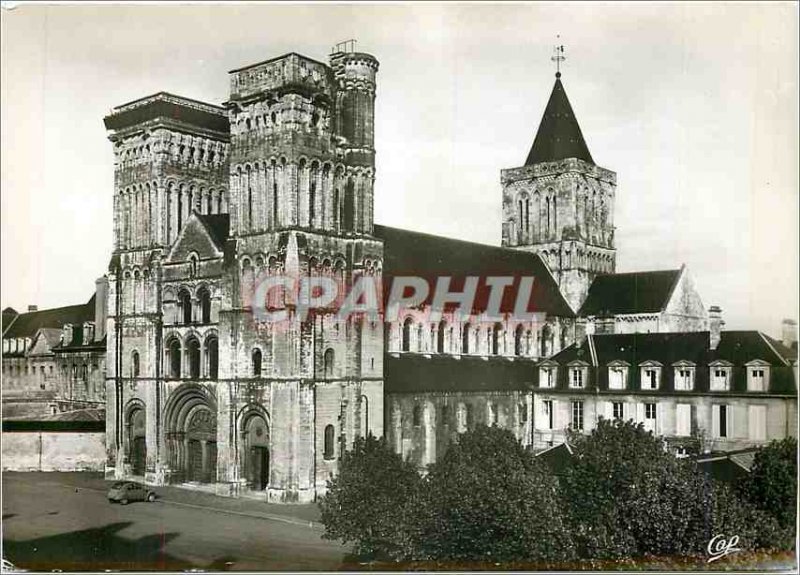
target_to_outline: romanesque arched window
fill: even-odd
[[[200,343],[196,338],[192,338],[186,343],[187,363],[189,370],[189,378],[196,379],[200,378]]]
[[[403,351],[410,351],[411,343],[411,330],[413,323],[412,317],[407,317],[404,321],[402,328],[402,342],[401,349]]]
[[[192,308],[191,297],[187,289],[182,289],[178,295],[178,299],[182,314],[182,323],[187,325],[192,323]]]
[[[335,452],[335,430],[333,425],[330,424],[325,427],[324,432],[324,442],[323,455],[325,459],[329,460],[334,458]]]
[[[323,372],[325,378],[329,378],[333,377],[335,364],[335,357],[333,349],[330,348],[325,351],[323,358]]]
[[[131,371],[132,377],[138,377],[140,372],[140,364],[139,355],[138,351],[133,351],[131,355]]]
[[[177,378],[181,377],[181,357],[182,353],[180,341],[176,338],[174,338],[169,341],[167,348],[168,352],[168,356],[169,376],[172,378]]]
[[[315,221],[316,187],[317,172],[317,168],[312,168],[310,173],[309,192],[308,222],[310,227],[314,227]]]
[[[500,352],[500,337],[502,330],[502,324],[496,322],[492,329],[491,338],[491,351],[493,355],[498,355]]]
[[[201,288],[198,292],[198,298],[201,310],[201,321],[203,324],[207,324],[211,322],[211,298],[209,290],[206,288]]]
[[[213,379],[217,379],[218,377],[219,359],[218,346],[218,338],[215,336],[211,336],[206,341],[205,350],[207,371],[206,372],[208,378]]]
[[[262,353],[260,349],[257,348],[252,351],[252,373],[254,377],[260,377],[262,374]]]
[[[421,412],[421,407],[418,405],[414,405],[412,413],[412,423],[415,428],[421,426],[421,419],[422,421]]]
[[[469,323],[467,323],[463,326],[462,337],[462,353],[466,354],[470,353],[470,335],[471,327]]]
[[[444,321],[440,321],[438,325],[437,337],[436,344],[437,353],[444,353],[445,349],[445,325]]]
[[[518,325],[515,331],[514,338],[514,355],[519,356],[524,355],[523,346],[523,325]]]
[[[549,357],[553,352],[552,348],[553,344],[553,335],[552,330],[549,325],[545,325],[542,330],[541,341],[541,357]]]

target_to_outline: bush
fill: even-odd
[[[462,434],[441,459],[430,467],[425,485],[420,528],[416,535],[416,559],[447,561],[484,561],[495,562],[561,560],[573,557],[571,538],[563,519],[555,480],[544,465],[522,447],[509,431],[494,427],[479,426],[475,430]]]
[[[774,441],[757,451],[749,476],[739,485],[739,495],[758,509],[773,516],[777,521],[781,528],[794,530],[796,524],[797,504],[797,438],[787,438],[780,441]]]
[[[355,440],[352,450],[345,452],[340,462],[338,475],[328,481],[327,493],[319,502],[322,523],[325,527],[324,538],[335,539],[354,544],[353,553],[366,558],[400,558],[408,555],[408,538],[405,534],[404,526],[410,524],[406,518],[406,507],[413,504],[418,496],[421,479],[414,466],[393,452],[384,439],[377,439],[371,436]]]

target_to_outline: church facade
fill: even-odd
[[[104,119],[115,153],[114,252],[108,269],[106,398],[107,477],[135,477],[151,484],[176,484],[226,495],[282,502],[309,502],[323,492],[340,456],[361,435],[385,435],[396,450],[422,467],[437,458],[457,434],[481,422],[511,428],[524,444],[540,450],[562,440],[565,428],[589,429],[599,415],[646,419],[654,413],[641,398],[659,398],[661,421],[675,421],[673,368],[698,374],[691,390],[679,390],[694,399],[687,429],[683,407],[680,430],[672,422],[652,429],[673,436],[736,420],[749,412],[751,392],[767,411],[751,411],[771,424],[763,433],[733,435],[747,445],[789,433],[796,415],[796,384],[791,354],[779,342],[747,338],[751,357],[733,343],[712,354],[722,323],[710,318],[686,270],[615,275],[614,202],[616,174],[594,164],[559,77],[524,167],[501,171],[502,247],[459,241],[374,224],[376,59],[371,54],[334,50],[326,64],[294,53],[231,71],[229,100],[219,107],[163,92],[119,106]],[[334,308],[302,310],[297,301],[263,288],[279,277],[327,278],[346,290],[364,279],[378,283],[408,275],[431,278],[476,277],[533,277],[533,313],[520,318],[505,306],[497,315],[485,301],[466,318],[448,310],[438,317],[429,298],[405,309],[397,317],[354,315],[343,320]],[[652,356],[597,354],[597,349],[614,349],[613,337],[654,338]],[[711,417],[713,393],[736,394],[737,419]],[[681,332],[694,351],[685,357],[664,356],[665,332]],[[641,362],[659,363],[664,384],[655,388],[644,387]],[[719,367],[732,370],[727,389],[712,389],[704,372]],[[772,374],[752,389],[733,376],[755,368]],[[606,370],[625,366],[623,388],[611,387]],[[611,394],[634,406],[621,411],[599,396]],[[281,311],[281,322],[265,321],[255,310]]]

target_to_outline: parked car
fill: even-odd
[[[118,502],[124,505],[132,501],[145,501],[152,502],[156,500],[156,493],[143,484],[127,481],[121,481],[113,484],[108,493],[108,498],[111,503]]]
[[[2,573],[20,573],[27,572],[27,570],[17,567],[4,557],[2,559]]]

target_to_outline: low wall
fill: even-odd
[[[103,471],[106,459],[105,432],[47,431],[4,431],[2,438],[2,471]]]

